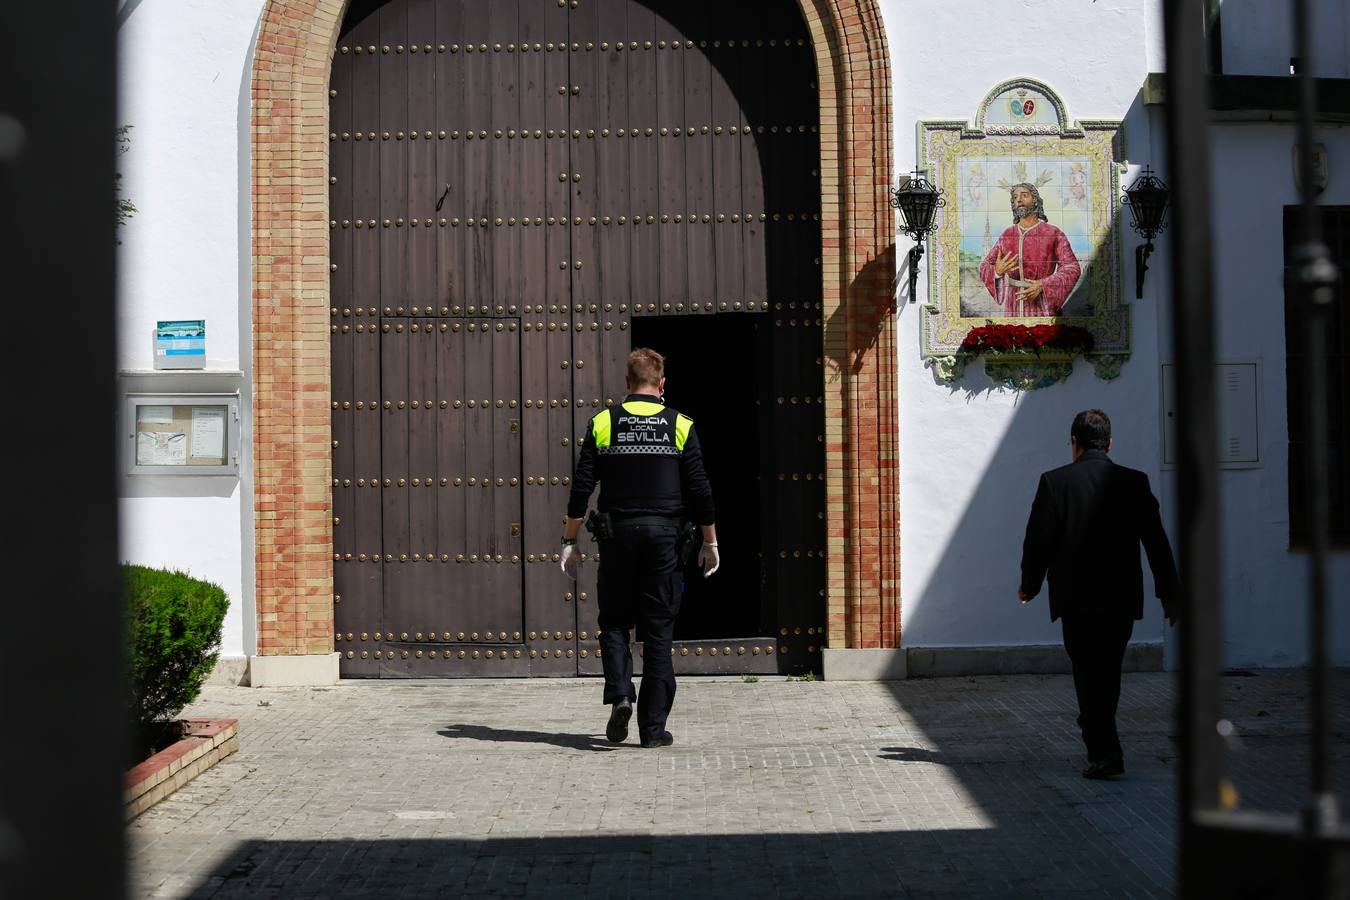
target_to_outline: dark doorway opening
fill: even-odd
[[[723,561],[717,574],[705,580],[692,563],[685,575],[683,602],[675,633],[678,640],[737,638],[769,633],[775,623],[762,620],[764,579],[761,561],[761,488],[758,402],[761,367],[759,330],[767,315],[638,317],[632,320],[632,347],[650,347],[666,356],[667,403],[694,419],[716,503],[718,541]]]

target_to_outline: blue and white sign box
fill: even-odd
[[[206,368],[206,329],[204,320],[172,320],[157,322],[154,339],[154,369],[195,369]]]

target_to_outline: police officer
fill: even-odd
[[[564,573],[575,576],[575,545],[592,490],[599,480],[600,552],[598,591],[600,641],[605,682],[602,701],[612,707],[605,735],[614,744],[625,740],[636,699],[640,744],[645,748],[669,746],[674,742],[666,724],[676,690],[671,648],[675,618],[679,612],[677,538],[681,520],[688,517],[701,528],[703,542],[697,560],[707,578],[720,566],[712,495],[692,420],[664,404],[664,358],[652,349],[638,348],[629,354],[626,383],[628,393],[621,405],[597,413],[590,422],[574,474],[560,556]],[[640,698],[633,688],[630,630],[636,624],[644,649],[644,670]]]

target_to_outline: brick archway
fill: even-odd
[[[252,73],[253,347],[253,419],[257,653],[263,656],[320,655],[333,651],[332,527],[330,497],[327,124],[329,64],[348,0],[269,0],[262,16]],[[819,74],[826,378],[828,646],[856,648],[896,648],[900,642],[895,327],[893,312],[894,232],[887,191],[892,166],[889,56],[877,0],[798,0],[814,40]]]

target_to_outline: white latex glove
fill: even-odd
[[[562,546],[560,553],[560,568],[562,573],[572,578],[576,578],[576,572],[577,564],[572,561],[576,553],[576,544],[566,544]]]
[[[698,558],[698,564],[702,567],[705,579],[716,572],[720,565],[720,556],[717,542],[704,542],[701,547]]]

